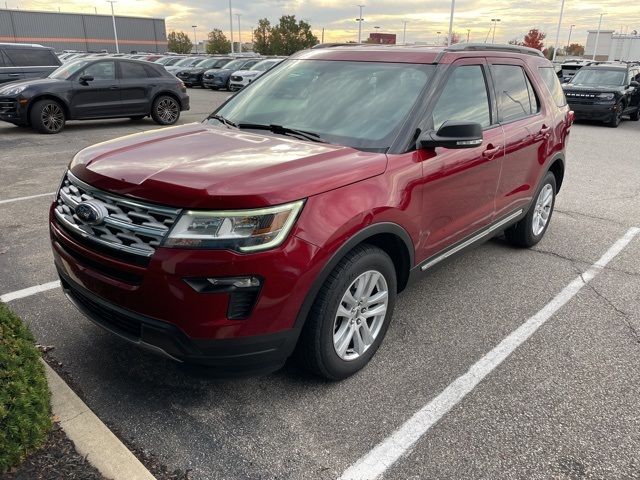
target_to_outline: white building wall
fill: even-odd
[[[601,30],[599,38],[596,56],[597,60],[620,61],[640,61],[640,34],[616,34],[611,30]],[[589,30],[585,50],[585,57],[592,58],[594,49],[597,30]]]
[[[585,56],[591,58],[593,55],[596,41],[596,37],[598,37],[598,42],[596,55],[596,59],[602,60],[607,58],[609,56],[612,46],[612,38],[614,31],[612,30],[600,30],[599,37],[597,31],[598,30],[589,30],[587,40],[585,47]]]

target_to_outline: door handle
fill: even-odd
[[[544,139],[549,138],[550,134],[551,128],[543,124],[542,128],[540,129],[539,134],[543,136]]]
[[[110,88],[110,90],[116,90],[120,88],[118,85],[112,85],[108,88]]]
[[[483,157],[491,160],[492,159],[499,153],[502,148],[501,146],[494,146],[491,144],[489,144],[482,154]]]
[[[18,77],[21,75],[16,73],[12,73],[7,75],[10,77]]]

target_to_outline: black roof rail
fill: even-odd
[[[485,51],[508,52],[533,55],[545,58],[543,53],[538,50],[524,46],[504,44],[467,43],[458,43],[445,48],[445,51],[457,52],[462,51]]]

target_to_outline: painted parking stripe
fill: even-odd
[[[417,412],[398,429],[344,471],[338,480],[374,480],[379,478],[402,456],[407,453],[421,437],[480,383],[483,379],[503,362],[511,353],[528,339],[588,283],[640,233],[640,227],[630,229],[607,250],[603,256],[588,269],[570,283],[555,297],[539,311],[504,339],[494,348],[472,366],[467,372],[456,379],[437,396]]]
[[[41,197],[46,196],[53,196],[55,192],[49,192],[47,193],[46,193],[34,195],[22,197],[12,198],[10,199],[0,200],[0,204],[3,204],[15,202],[32,199]]]
[[[27,297],[43,292],[60,287],[60,280],[53,281],[43,284],[30,287],[20,290],[8,293],[0,296],[0,301],[6,303],[15,300]]]

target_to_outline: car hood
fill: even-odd
[[[65,80],[56,79],[48,78],[41,78],[39,79],[19,80],[1,84],[0,87],[0,94],[3,94],[4,92],[19,86],[27,86],[25,87],[37,86],[56,85],[61,82],[65,82]]]
[[[236,70],[221,68],[223,69],[219,69],[211,71],[214,75],[226,76],[230,75],[236,71]]]
[[[94,145],[79,152],[72,161],[71,170],[74,175],[97,188],[170,206],[189,208],[233,209],[254,208],[285,203],[314,195],[381,174],[386,170],[387,158],[383,153],[363,152],[347,147],[304,141],[278,135],[264,135],[203,123],[197,123],[137,134]]]
[[[590,85],[567,83],[564,87],[565,92],[604,92],[602,93],[611,92],[620,92],[624,90],[624,87],[620,86],[604,85]]]
[[[256,76],[261,74],[265,72],[263,72],[255,70],[241,70],[233,72],[234,77],[235,76]]]

